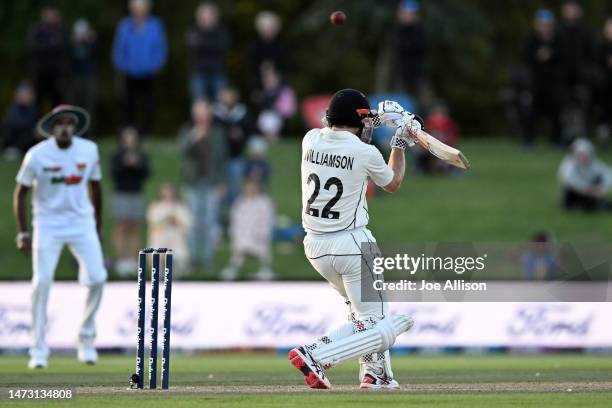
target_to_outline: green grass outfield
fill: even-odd
[[[287,361],[284,355],[262,354],[219,354],[187,355],[175,353],[171,365],[171,391],[127,390],[128,379],[135,361],[132,356],[103,355],[97,366],[84,366],[71,357],[51,357],[49,369],[42,371],[27,370],[25,357],[3,356],[0,372],[0,406],[9,406],[8,390],[19,388],[36,389],[71,388],[76,396],[64,406],[148,406],[265,407],[269,406],[290,407],[320,406],[324,407],[373,406],[380,403],[390,407],[409,406],[454,407],[609,407],[612,396],[612,360],[609,356],[587,355],[505,355],[483,356],[453,355],[396,355],[393,360],[395,375],[402,385],[401,391],[372,392],[356,390],[357,363],[347,363],[328,372],[335,390],[329,391],[311,390],[305,387],[299,374]],[[58,402],[38,401],[19,401],[15,406],[45,407]]]
[[[612,235],[612,219],[610,215],[565,214],[558,207],[557,169],[563,155],[562,151],[543,146],[531,151],[525,151],[510,141],[479,139],[466,141],[461,147],[472,163],[472,170],[464,176],[452,177],[415,177],[410,170],[400,192],[392,195],[382,193],[370,202],[370,227],[380,242],[437,241],[519,241],[528,239],[536,230],[547,229],[560,241],[609,242]],[[301,201],[299,172],[300,166],[300,147],[298,141],[287,141],[272,146],[269,155],[272,165],[271,193],[275,199],[278,214],[288,215],[295,223],[300,223]],[[30,263],[14,249],[15,228],[11,203],[14,179],[19,163],[0,160],[0,227],[0,256],[2,263],[0,279],[30,279]],[[153,198],[161,182],[168,181],[180,184],[180,159],[175,143],[154,141],[147,145],[153,166],[153,177],[147,186],[147,198]],[[282,279],[318,279],[304,258],[300,244],[275,249],[274,268]],[[105,253],[111,255],[110,180],[107,175],[105,183]],[[75,279],[76,273],[64,257],[57,274],[57,279]],[[107,174],[109,157],[113,148],[112,143],[102,142],[101,147],[103,169]],[[224,265],[228,257],[227,247],[224,243],[218,256],[217,271]],[[210,279],[215,277],[214,272],[199,270],[191,277],[195,279]],[[612,151],[601,152],[601,158],[612,164]]]

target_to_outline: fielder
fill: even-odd
[[[400,105],[392,101],[381,102],[377,117],[362,92],[350,89],[344,89],[336,93],[330,101],[322,129],[311,129],[303,138],[301,171],[303,208],[302,217],[303,226],[307,234],[304,240],[305,254],[314,268],[343,296],[350,308],[349,322],[320,338],[315,343],[295,347],[288,355],[292,365],[301,371],[308,386],[312,388],[331,388],[331,384],[324,371],[347,360],[359,358],[361,388],[382,389],[400,387],[393,377],[388,349],[393,345],[397,336],[411,328],[414,322],[408,316],[388,314],[388,307],[380,292],[374,291],[374,301],[362,301],[362,279],[362,267],[371,268],[372,257],[380,256],[373,234],[366,228],[369,216],[365,197],[368,177],[388,192],[397,192],[404,177],[405,167],[404,148],[414,143],[411,136],[423,127],[414,114],[406,113]],[[397,128],[391,142],[392,150],[387,164],[378,150],[370,144],[372,132],[377,118],[385,125]]]
[[[28,366],[32,368],[47,368],[49,352],[45,337],[48,298],[56,267],[63,247],[67,245],[79,263],[79,282],[88,287],[85,311],[77,342],[78,358],[83,363],[94,364],[97,360],[97,353],[94,347],[95,331],[95,316],[101,300],[103,285],[107,278],[107,272],[104,265],[100,241],[102,192],[100,183],[101,177],[98,149],[95,143],[78,136],[86,131],[89,123],[89,114],[81,108],[68,105],[60,105],[42,118],[37,125],[38,132],[48,138],[30,149],[26,154],[16,179],[17,184],[14,195],[14,209],[18,227],[17,248],[26,255],[32,254],[32,328],[33,342],[29,352],[30,358]],[[33,189],[32,205],[33,209],[32,239],[29,234],[26,219],[26,199],[29,189]]]

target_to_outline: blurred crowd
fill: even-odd
[[[169,247],[174,249],[177,276],[185,275],[201,266],[209,274],[215,270],[215,255],[226,232],[229,239],[231,261],[219,276],[227,281],[237,279],[246,256],[252,256],[260,263],[255,279],[268,280],[275,278],[271,268],[271,247],[273,230],[276,224],[274,205],[268,193],[271,168],[267,157],[268,139],[253,132],[253,126],[248,117],[246,106],[240,102],[238,90],[227,86],[221,88],[216,103],[202,98],[195,99],[192,105],[190,119],[178,130],[177,143],[181,155],[182,183],[182,196],[174,185],[167,183],[162,185],[156,199],[145,209],[144,187],[151,171],[148,157],[140,142],[139,131],[134,126],[122,129],[119,146],[111,159],[110,168],[114,186],[112,201],[112,215],[114,223],[113,243],[115,256],[114,268],[119,275],[133,274],[136,269],[136,254],[142,245],[141,236],[145,223],[148,230],[148,245],[154,247]]]
[[[65,23],[60,9],[49,5],[41,11],[40,20],[31,27],[27,36],[26,43],[30,71],[29,80],[20,83],[15,93],[14,102],[5,121],[8,135],[3,138],[3,151],[9,150],[8,155],[22,152],[37,140],[32,126],[40,113],[60,103],[69,103],[83,107],[96,117],[96,85],[98,61],[107,59],[97,45],[96,32],[86,18],[79,18],[69,28]],[[144,138],[152,133],[157,116],[156,80],[168,61],[168,43],[163,21],[152,13],[150,0],[129,0],[129,14],[118,23],[110,55],[119,82],[117,99],[121,102],[122,126],[135,127]],[[284,77],[284,48],[280,35],[282,23],[278,14],[263,10],[254,19],[255,34],[248,50],[248,58],[250,71],[248,103],[257,132],[270,140],[275,140],[281,135],[287,119],[293,117],[298,109],[295,93]],[[194,25],[187,30],[184,44],[188,57],[187,85],[192,101],[201,100],[218,101],[223,90],[233,89],[227,74],[226,61],[231,44],[231,35],[221,22],[217,5],[211,2],[202,2],[194,12]]]
[[[122,121],[118,145],[108,162],[113,186],[111,201],[114,252],[110,267],[120,275],[134,274],[136,270],[136,255],[144,243],[142,237],[147,229],[147,246],[174,248],[176,269],[179,276],[202,266],[206,272],[215,271],[215,257],[220,241],[226,232],[230,243],[230,261],[220,275],[225,279],[237,279],[246,256],[253,256],[259,263],[255,278],[265,280],[273,279],[271,247],[275,217],[274,205],[268,194],[271,169],[267,157],[267,147],[283,135],[286,120],[294,116],[297,110],[296,94],[284,78],[285,61],[284,46],[280,37],[282,22],[278,15],[269,11],[258,12],[254,22],[255,34],[248,50],[250,92],[245,99],[227,75],[226,60],[231,44],[231,32],[222,24],[217,4],[205,0],[194,11],[194,24],[186,31],[185,44],[189,60],[186,84],[191,98],[191,108],[178,132],[177,143],[181,155],[182,185],[163,184],[154,201],[147,206],[144,190],[152,167],[143,144],[152,133],[157,115],[156,83],[159,73],[167,64],[169,47],[162,19],[152,14],[151,0],[128,0],[129,14],[118,23],[110,56],[120,84],[117,98],[121,103]],[[96,69],[101,53],[96,44],[96,31],[86,19],[80,17],[68,28],[58,7],[48,6],[41,11],[40,20],[31,27],[27,36],[30,76],[18,85],[4,121],[2,152],[5,159],[17,159],[41,139],[34,128],[40,115],[59,103],[69,103],[83,107],[96,117]],[[287,236],[280,230],[283,239],[292,239],[301,232],[295,230]]]
[[[521,135],[525,147],[531,147],[539,134],[547,134],[552,145],[567,146],[578,137],[587,137],[592,129],[597,140],[609,142],[612,129],[612,17],[608,17],[601,28],[591,27],[583,19],[583,3],[576,0],[566,0],[561,3],[558,17],[553,9],[537,9],[533,18],[532,29],[525,40],[520,64],[511,67],[509,74],[510,82],[503,94],[507,115],[513,125],[515,133]]]
[[[569,152],[560,165],[558,173],[561,189],[561,207],[566,210],[605,211],[612,209],[609,196],[612,185],[612,168],[597,158],[594,145],[588,138],[590,131],[594,128],[588,124],[594,123],[595,140],[604,143],[609,143],[612,129],[612,16],[606,19],[600,34],[584,22],[582,4],[576,0],[566,0],[561,3],[558,20],[553,10],[543,8],[537,10],[533,18],[533,29],[526,39],[523,50],[522,63],[512,69],[510,87],[506,90],[507,112],[517,133],[522,135],[524,146],[529,149],[535,144],[537,134],[548,132],[550,143],[555,146],[569,147]]]
[[[31,27],[26,38],[30,76],[18,84],[3,122],[2,155],[8,159],[17,159],[40,140],[34,129],[39,116],[60,102],[79,105],[91,112],[95,134],[97,74],[98,63],[110,57],[118,79],[117,98],[122,116],[118,146],[107,164],[113,179],[112,211],[114,256],[112,269],[123,275],[136,271],[135,255],[143,243],[142,235],[147,231],[147,246],[175,248],[178,272],[186,274],[198,267],[213,271],[220,239],[229,237],[231,256],[220,277],[236,280],[247,254],[258,260],[257,279],[273,279],[270,244],[276,235],[291,240],[302,233],[292,225],[283,231],[275,231],[274,205],[269,194],[271,167],[266,157],[267,147],[286,134],[287,121],[298,114],[298,99],[287,77],[286,49],[280,16],[270,11],[259,11],[253,22],[253,35],[245,57],[248,68],[248,91],[238,89],[232,82],[225,63],[232,48],[232,32],[224,23],[217,4],[206,0],[195,8],[192,26],[187,28],[183,44],[168,44],[163,19],[152,14],[151,0],[128,0],[128,14],[116,26],[112,50],[99,50],[95,29],[86,18],[78,18],[68,27],[59,8],[49,5],[41,11],[40,20]],[[551,9],[539,9],[533,19],[533,29],[526,39],[522,59],[510,71],[510,85],[502,92],[508,118],[527,147],[531,147],[544,129],[555,146],[572,146],[559,171],[563,209],[593,211],[610,210],[611,169],[596,158],[594,146],[587,140],[588,123],[596,123],[597,138],[607,140],[612,129],[612,17],[606,20],[600,36],[583,22],[581,2],[568,0],[562,2],[559,18]],[[435,95],[427,64],[430,48],[418,0],[400,0],[396,9],[390,52],[391,93],[372,95],[371,102],[392,98],[424,118],[426,131],[450,146],[457,146],[462,134],[443,98]],[[159,75],[168,62],[169,47],[184,47],[188,60],[185,85],[189,94],[191,108],[177,133],[182,169],[182,186],[163,184],[152,203],[146,204],[144,193],[152,166],[143,144],[152,133],[159,111],[156,90]],[[303,121],[307,126],[317,126],[331,95],[314,95],[301,101]],[[415,171],[425,174],[451,173],[452,169],[423,150],[413,150]],[[386,138],[374,137],[381,151],[388,146]]]

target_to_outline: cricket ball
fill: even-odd
[[[340,11],[334,11],[330,16],[330,18],[331,22],[335,25],[342,25],[345,23],[346,19],[346,15],[344,12]]]

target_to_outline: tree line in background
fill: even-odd
[[[386,75],[377,75],[376,65],[383,63],[384,50],[388,51],[397,4],[397,0],[367,1],[334,0],[328,1],[234,0],[218,2],[222,21],[231,34],[232,47],[228,56],[228,71],[231,82],[240,88],[246,100],[249,96],[247,68],[247,48],[255,34],[254,17],[260,10],[273,10],[283,18],[282,37],[287,49],[287,79],[295,88],[299,97],[330,92],[343,87],[354,87],[367,92],[393,90],[393,81]],[[421,14],[429,45],[427,68],[434,94],[446,100],[453,115],[466,134],[508,134],[508,128],[498,99],[500,90],[507,81],[507,66],[520,60],[524,39],[530,30],[534,11],[538,7],[545,6],[557,11],[562,0],[529,3],[518,0],[495,2],[486,0],[430,0],[421,2]],[[154,2],[154,13],[164,21],[169,41],[169,60],[158,81],[157,93],[159,102],[155,134],[174,134],[179,126],[188,119],[189,101],[187,82],[187,52],[185,44],[186,31],[193,23],[197,0]],[[111,51],[116,25],[127,13],[127,1],[59,0],[51,3],[60,8],[68,25],[81,17],[88,18],[97,32],[97,112],[98,132],[102,134],[116,133],[120,121],[121,109],[118,96],[117,76],[112,66]],[[4,112],[10,101],[15,87],[20,80],[27,79],[29,66],[25,44],[28,30],[38,19],[41,8],[50,3],[46,1],[23,0],[3,3],[0,17],[0,58],[3,62],[0,86],[0,107]],[[600,31],[609,8],[607,0],[592,0],[584,3],[585,20],[596,32]],[[330,12],[340,9],[346,12],[349,21],[343,26],[334,26],[329,21]],[[303,125],[297,118],[290,129],[297,132]]]

